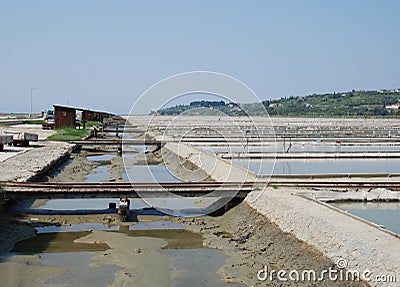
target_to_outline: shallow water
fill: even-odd
[[[129,180],[132,182],[180,182],[181,180],[173,175],[166,166],[162,165],[132,165],[127,168],[127,172],[129,175]],[[122,178],[128,180],[128,178],[125,173]]]
[[[284,159],[276,159],[273,174],[279,175],[292,174],[338,174],[361,173],[399,173],[400,159],[394,159],[292,159],[288,160]],[[246,168],[259,174],[269,174],[274,160],[262,159],[252,159],[250,160],[233,160],[233,163]]]
[[[377,203],[369,202],[345,202],[341,203],[329,203],[332,205],[371,222],[384,226],[387,229],[396,233],[400,234],[400,203],[396,202],[381,202]]]
[[[106,166],[99,166],[95,168],[94,168],[92,173],[86,176],[85,179],[86,182],[94,182],[107,181],[110,177],[109,168]]]
[[[140,182],[180,182],[181,180],[168,170],[166,166],[162,165],[140,165],[133,164],[127,167],[127,172],[124,172],[120,175],[123,181]],[[87,156],[88,160],[100,163],[101,165],[93,169],[92,173],[86,176],[85,181],[88,182],[96,182],[105,181],[109,180],[110,176],[110,172],[109,170],[111,162],[117,155],[107,153],[109,154],[103,154],[93,155]]]
[[[121,270],[121,266],[109,265],[93,268],[91,264],[94,256],[100,252],[106,252],[110,247],[104,243],[77,243],[73,241],[90,234],[90,230],[101,230],[113,233],[122,233],[143,240],[150,238],[157,238],[166,240],[166,245],[162,247],[162,252],[170,256],[174,264],[171,268],[171,276],[175,286],[185,286],[191,281],[198,285],[193,286],[242,286],[229,284],[223,281],[216,272],[224,263],[227,256],[223,251],[204,248],[202,235],[185,230],[185,225],[163,220],[126,225],[112,226],[100,223],[92,223],[72,224],[68,226],[49,226],[37,228],[38,233],[36,237],[17,243],[12,253],[5,254],[10,258],[1,264],[1,266],[28,254],[39,257],[46,266],[56,266],[65,268],[67,272],[47,280],[43,286],[108,286],[112,284],[117,271]],[[31,210],[38,213],[84,214],[88,213],[117,212],[108,209],[109,202],[115,202],[118,207],[119,198],[102,198],[100,199],[57,199],[47,201]],[[129,170],[133,176],[132,181],[147,182],[175,182],[180,181],[169,173],[165,166],[159,165],[154,166],[132,165]],[[93,173],[85,177],[85,181],[90,182],[107,181],[110,177],[110,161],[117,155],[111,154],[89,156],[88,159],[102,164],[93,169]],[[131,210],[132,215],[143,213],[159,215],[159,212],[146,209],[150,206],[140,199],[131,199]],[[128,177],[124,172],[121,176],[126,181]],[[196,270],[199,266],[207,266],[200,271]],[[190,273],[187,268],[191,265],[194,269]],[[96,277],[95,272],[102,272],[101,276]],[[83,285],[78,284],[83,281]]]
[[[63,252],[63,253],[45,253],[40,254],[43,265],[65,268],[68,271],[52,278],[46,281],[44,286],[110,286],[114,280],[115,272],[121,269],[119,266],[113,265],[91,266],[92,256],[96,253],[86,252],[73,252],[67,253]]]
[[[12,252],[24,254],[50,253],[59,252],[79,252],[104,251],[110,248],[106,243],[77,243],[73,241],[90,234],[91,232],[89,227],[95,226],[95,224],[85,224],[80,226],[80,224],[76,224],[72,227],[63,227],[64,231],[47,232],[54,229],[49,227],[43,228],[38,232],[37,236],[29,239],[18,242],[14,247]],[[136,237],[149,237],[160,238],[166,240],[167,244],[163,249],[182,249],[202,248],[203,244],[202,235],[188,231],[177,225],[175,228],[169,227],[164,229],[146,228],[145,224],[132,229],[127,225],[119,225],[121,226],[105,227],[97,226],[99,230],[123,233],[129,236]],[[73,230],[83,230],[81,231],[71,231]]]
[[[91,161],[100,162],[104,162],[108,163],[117,155],[110,153],[106,153],[102,154],[92,155],[87,156],[87,159]]]
[[[48,201],[42,206],[36,208],[36,209],[59,210],[86,210],[90,211],[99,210],[108,208],[108,203],[112,202],[116,203],[118,207],[119,198],[102,198],[84,199],[79,198],[75,199],[53,199]],[[139,204],[140,201],[138,201],[137,206],[138,208],[146,206],[145,205],[141,206]]]
[[[292,141],[292,145],[290,149],[290,153],[315,152],[390,152],[400,152],[400,144],[381,143],[381,144],[372,143],[366,144],[345,144],[325,143],[316,141],[306,142],[302,142]],[[285,145],[281,142],[275,143],[265,144],[258,146],[247,146],[244,144],[229,144],[229,146],[219,146],[215,144],[203,145],[205,144],[192,144],[197,147],[212,152],[263,152],[267,153],[272,152],[287,152],[290,142],[288,140]]]
[[[93,244],[89,243],[75,243],[74,240],[85,236],[91,233],[88,231],[80,231],[78,232],[62,232],[40,233],[36,236],[32,238],[25,240],[16,243],[12,251],[13,252],[23,254],[53,253],[62,252],[85,252],[104,251],[109,249],[108,245],[104,243],[97,243]]]
[[[39,253],[35,255],[29,256],[17,254],[8,254],[3,258],[6,260],[0,263],[0,272],[4,267],[6,271],[10,267],[17,269],[20,277],[30,273],[31,280],[23,280],[16,274],[9,278],[5,277],[1,278],[3,286],[19,286],[23,287],[27,286],[46,286],[50,287],[57,286],[93,286],[106,287],[111,285],[114,281],[115,273],[121,269],[119,266],[113,265],[90,266],[92,259],[96,252],[57,252],[53,253]],[[53,273],[56,268],[59,272]],[[39,282],[33,282],[39,278]]]
[[[78,224],[74,224],[63,226],[52,226],[36,227],[38,234],[43,233],[66,232],[77,232],[91,230],[117,231],[121,229],[121,226],[115,225],[116,226],[111,226],[107,224],[99,223],[82,223]],[[169,221],[159,220],[161,221],[138,222],[137,224],[133,224],[128,226],[128,230],[154,230],[167,229],[165,230],[172,229],[184,229],[185,225]]]
[[[172,257],[173,264],[172,268],[173,276],[172,282],[174,287],[199,286],[212,286],[216,287],[223,286],[245,286],[240,284],[228,284],[220,279],[218,275],[215,273],[218,268],[223,265],[225,260],[228,258],[223,251],[203,248],[204,249],[175,249],[163,250],[164,253]]]
[[[106,225],[97,223],[74,224],[70,226],[52,227],[54,226],[38,228],[38,236],[22,241],[16,244],[12,252],[3,255],[0,265],[0,269],[4,266],[16,266],[17,262],[25,262],[24,256],[30,255],[40,259],[40,263],[34,263],[46,267],[62,267],[66,272],[48,279],[42,286],[108,286],[112,284],[117,271],[122,269],[116,265],[92,266],[93,258],[99,252],[106,252],[110,247],[105,243],[75,243],[76,239],[89,235],[91,232],[86,230],[104,230],[112,233],[116,232],[121,233],[144,240],[151,237],[164,239],[167,243],[161,250],[170,257],[173,263],[170,270],[170,276],[174,286],[244,286],[237,284],[229,284],[223,281],[216,272],[225,262],[227,255],[222,251],[203,247],[203,239],[200,234],[185,230],[185,225],[167,221],[156,221],[152,222],[142,222],[132,225],[123,225],[110,227]],[[30,263],[22,263],[18,268],[29,268]]]

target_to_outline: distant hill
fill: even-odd
[[[262,101],[263,105],[271,116],[330,117],[358,116],[359,117],[382,116],[400,116],[400,89],[394,90],[368,91],[363,90],[346,92],[321,94],[314,94],[306,96],[293,96],[276,100]],[[226,103],[222,101],[198,101],[185,105],[180,105],[156,111],[159,115],[178,115],[183,113],[197,115],[208,115],[215,114],[216,110],[228,115],[233,116],[245,115],[244,109],[251,115],[262,114],[262,109],[260,103],[246,104]]]
[[[333,116],[385,116],[397,114],[396,109],[387,108],[387,106],[400,103],[400,95],[399,90],[385,91],[353,91],[349,92],[328,94],[315,94],[302,97],[302,96],[283,98],[278,100],[264,101],[263,103],[270,115],[287,116],[324,116],[328,117]]]
[[[226,103],[223,101],[206,101],[196,101],[192,102],[188,105],[178,105],[174,107],[171,107],[159,110],[155,113],[162,115],[178,115],[184,113],[188,115],[218,115],[218,112],[232,116],[244,115],[245,113],[239,105],[235,103]]]

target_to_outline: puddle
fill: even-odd
[[[133,182],[180,182],[181,180],[170,173],[166,166],[162,165],[131,165],[126,169],[129,175],[129,179]],[[122,178],[127,179],[126,173]]]
[[[90,234],[90,231],[82,231],[80,232],[66,232],[44,233],[39,234],[32,238],[25,240],[16,243],[12,251],[13,252],[24,254],[50,253],[61,252],[73,252],[104,251],[109,249],[108,245],[104,243],[76,243],[72,241],[87,235]]]
[[[131,230],[125,226],[121,226],[121,229],[117,232],[121,232],[133,237],[147,237],[158,238],[163,239],[167,241],[167,245],[161,249],[184,249],[203,248],[203,239],[200,234],[189,231],[182,229],[167,229]]]
[[[93,161],[103,163],[103,162],[110,163],[112,159],[113,158],[117,156],[114,154],[100,154],[98,155],[88,155],[87,158],[89,161]]]
[[[40,254],[43,265],[63,268],[68,271],[48,280],[41,286],[100,286],[108,287],[112,285],[114,281],[115,273],[121,269],[121,267],[114,265],[91,266],[92,256],[96,253],[82,252],[73,252],[69,253],[54,253]]]
[[[61,232],[39,233],[35,237],[18,242],[11,251],[15,253],[26,254],[50,253],[61,252],[83,252],[104,251],[110,248],[106,243],[77,243],[73,241],[92,233],[89,231],[81,231],[73,232],[70,231],[66,232]],[[130,230],[128,226],[121,225],[109,230],[109,232],[116,232],[123,233],[132,237],[150,237],[163,239],[167,241],[167,245],[162,249],[182,249],[203,248],[203,240],[201,235],[182,229],[150,229],[146,230],[140,229],[134,230]]]
[[[172,286],[186,286],[192,276],[194,286],[236,286],[224,282],[216,272],[222,266],[227,257],[223,251],[204,248],[202,235],[185,229],[185,225],[163,220],[159,217],[154,217],[154,221],[140,222],[136,224],[124,224],[113,226],[100,223],[90,223],[72,224],[68,226],[48,226],[36,228],[38,236],[16,243],[12,252],[4,254],[0,261],[0,272],[6,280],[13,277],[5,266],[10,266],[19,262],[20,266],[14,269],[15,278],[23,277],[26,272],[33,273],[32,280],[22,284],[15,284],[11,286],[31,286],[35,284],[42,286],[112,286],[117,273],[125,266],[131,266],[118,257],[116,261],[108,261],[107,265],[102,265],[104,261],[93,258],[103,256],[110,257],[108,253],[113,251],[117,254],[127,249],[131,250],[139,249],[139,256],[145,256],[149,253],[153,258],[155,253],[162,254],[173,262],[173,271],[168,271],[166,275],[173,277]],[[81,158],[82,164],[77,160],[73,166],[68,166],[72,161],[67,162],[63,167],[66,171],[66,175],[57,177],[61,172],[55,173],[54,181],[72,181],[76,180],[90,182],[111,181],[110,177],[115,177],[116,181],[120,181],[119,172],[123,180],[128,180],[127,175],[123,172],[116,154],[110,153],[94,153],[87,156],[89,163]],[[110,202],[115,202],[118,207],[119,198],[104,198],[84,199],[57,199],[45,201],[37,201],[34,207],[25,206],[25,211],[29,213],[33,210],[38,213],[53,212],[59,214],[80,214],[102,212],[113,212],[107,208]],[[138,182],[180,182],[162,165],[132,165],[129,169],[131,180]],[[60,268],[56,273],[50,269],[47,278],[37,283],[37,275],[29,262],[33,262],[42,269],[55,267]],[[132,213],[137,215],[150,206],[139,199],[131,199],[131,205]],[[150,269],[155,268],[157,264],[148,264],[148,257],[135,263],[141,268]],[[78,239],[101,233],[105,240],[97,239],[90,243]],[[158,241],[142,248],[136,246],[156,239]],[[128,270],[122,276],[130,276],[137,270]],[[147,151],[147,147],[141,146],[138,153],[143,154]],[[163,282],[154,282],[153,286],[161,286]],[[136,260],[129,256],[126,261]],[[188,268],[193,270],[188,273]],[[31,261],[25,261],[29,257]],[[21,211],[24,207],[20,205]]]
[[[85,182],[94,182],[107,181],[110,177],[109,168],[106,166],[99,166],[93,169],[93,173],[90,174],[85,177]]]
[[[98,261],[99,256],[106,256],[110,252],[120,252],[123,248],[134,249],[153,240],[165,243],[149,243],[149,250],[145,249],[152,257],[162,254],[169,257],[172,263],[171,269],[166,273],[171,280],[173,286],[243,286],[230,284],[221,280],[220,276],[216,273],[228,257],[223,251],[204,248],[202,235],[185,229],[185,225],[159,219],[155,217],[155,221],[145,221],[134,224],[125,224],[114,226],[98,223],[92,223],[72,224],[68,226],[48,226],[36,228],[37,236],[17,243],[11,252],[4,254],[0,262],[0,271],[13,280],[18,279],[18,272],[14,277],[7,273],[9,266],[18,266],[13,271],[24,273],[31,272],[32,279],[16,285],[21,286],[30,286],[34,283],[40,286],[111,286],[125,264],[131,266],[123,261],[110,261],[104,265]],[[119,198],[79,199],[58,199],[46,201],[38,201],[31,207],[22,205],[15,208],[30,213],[82,214],[89,213],[111,213],[116,211],[108,209],[109,202],[115,202],[118,207]],[[150,166],[132,165],[129,171],[134,178],[130,180],[141,182],[178,182],[179,180],[169,173],[165,166],[159,165]],[[97,154],[86,157],[91,161],[99,162],[101,165],[94,168],[91,173],[84,178],[88,182],[110,181],[110,167],[114,154]],[[144,212],[152,212],[144,201],[139,199],[131,199],[132,214],[138,215]],[[146,260],[136,262],[140,268],[150,269],[154,266],[163,263],[157,257],[153,263],[149,265]],[[100,233],[106,240],[101,239],[90,243],[77,239],[86,238]],[[35,271],[30,264],[28,258],[39,268],[41,273],[47,273],[43,280],[37,277]],[[128,270],[123,276],[131,276],[135,271]],[[127,175],[123,173],[121,177],[127,180]],[[153,286],[160,286],[159,282],[154,282]],[[134,260],[130,256],[126,262]],[[154,211],[156,216],[161,214]],[[149,168],[151,172],[149,177]]]
[[[35,230],[36,228],[38,234],[47,233],[68,232],[79,232],[91,230],[118,230],[120,226],[110,226],[105,224],[99,223],[81,223],[79,224],[73,224],[65,226],[50,226],[36,227]]]
[[[177,229],[185,230],[185,224],[180,224],[170,221],[159,220],[161,221],[138,222],[140,223],[135,224],[120,226],[117,225],[113,226],[101,223],[86,223],[74,224],[63,226],[50,226],[36,227],[37,233],[39,234],[43,233],[66,232],[75,232],[93,230],[117,231],[120,230],[157,230],[164,229],[162,230]]]
[[[180,180],[170,173],[166,166],[162,165],[151,165],[133,164],[128,167],[129,178],[125,171],[120,174],[121,180],[125,181],[129,181],[129,179],[134,182],[179,182]],[[101,165],[93,169],[91,174],[87,175],[85,178],[85,182],[93,182],[108,181],[110,178],[110,173],[111,163],[112,159],[117,156],[113,154],[101,154],[99,155],[95,155],[87,156],[88,160],[100,163]]]
[[[13,254],[5,257],[7,261],[0,264],[0,275],[2,275],[3,286],[46,286],[50,287],[57,286],[94,286],[105,287],[110,286],[114,283],[115,273],[122,269],[116,265],[106,264],[98,266],[91,265],[92,257],[97,253],[93,252],[71,252],[69,253],[40,253],[36,255],[17,255]]]
[[[169,221],[165,221],[161,220],[162,221],[142,222],[137,223],[139,224],[131,225],[129,226],[129,230],[133,230],[144,229],[148,230],[155,229],[184,229],[186,225],[181,223],[181,224]]]
[[[116,155],[114,154],[109,153],[105,153],[103,154],[89,155],[86,157],[89,161],[94,162],[101,164],[101,165],[93,169],[91,173],[86,176],[85,177],[85,181],[88,182],[93,182],[108,181],[110,178],[110,171],[111,163],[112,159],[116,157]]]
[[[111,286],[118,271],[123,268],[110,264],[103,265],[94,264],[94,258],[107,253],[110,248],[108,244],[99,242],[92,243],[74,242],[93,233],[87,229],[96,230],[102,230],[112,233],[122,233],[135,238],[144,242],[152,238],[164,239],[166,243],[160,251],[168,256],[172,263],[169,273],[172,286],[186,286],[190,284],[194,286],[243,286],[222,281],[220,276],[216,273],[228,257],[224,251],[207,248],[203,248],[203,239],[201,234],[192,232],[185,229],[185,224],[180,224],[168,221],[160,220],[161,221],[141,222],[137,224],[114,226],[110,227],[104,224],[96,223],[73,224],[69,226],[50,226],[37,228],[37,236],[17,243],[12,251],[4,255],[0,264],[0,269],[11,266],[29,269],[31,264],[26,256],[32,256],[30,260],[42,268],[62,268],[65,273],[49,275],[47,280],[39,286]],[[30,286],[28,283],[20,286]]]
[[[37,236],[29,239],[18,242],[14,247],[13,252],[28,254],[62,252],[100,251],[109,249],[108,245],[103,243],[94,244],[82,243],[77,243],[72,241],[90,234],[92,230],[101,230],[111,232],[116,232],[123,233],[129,236],[136,237],[149,237],[158,238],[166,240],[168,244],[162,248],[167,249],[174,248],[178,249],[185,248],[203,248],[203,239],[200,234],[185,230],[185,224],[179,224],[174,222],[160,220],[162,221],[141,222],[130,225],[109,226],[101,223],[92,223],[72,224],[68,226],[51,226],[37,227]]]
[[[222,280],[216,272],[228,257],[223,251],[204,248],[202,249],[177,249],[163,250],[163,252],[171,257],[173,262],[172,269],[172,286],[178,287],[195,286],[212,286],[216,287],[229,286],[235,287],[240,286],[246,286],[239,284],[229,284]]]

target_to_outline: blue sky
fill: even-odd
[[[33,111],[38,112],[56,103],[87,107],[118,113],[128,113],[137,98],[148,88],[155,83],[174,74],[198,70],[214,71],[232,76],[251,87],[261,99],[279,98],[285,96],[360,89],[400,88],[400,45],[398,13],[400,9],[400,1],[337,0],[333,1],[131,1],[0,1],[0,112],[29,112],[30,87],[37,87],[33,94]]]

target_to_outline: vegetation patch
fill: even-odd
[[[396,105],[400,103],[400,93],[396,91],[388,92],[390,91],[354,91],[346,92],[319,94],[314,94],[306,96],[292,96],[288,98],[283,98],[276,100],[264,101],[263,103],[270,115],[283,116],[333,117],[339,117],[350,116],[354,117],[393,116],[399,116],[398,110],[391,110],[387,107],[391,105]]]
[[[301,96],[284,97],[276,100],[267,100],[260,103],[249,103],[245,104],[233,103],[226,103],[222,101],[196,101],[186,105],[178,105],[152,112],[161,115],[178,115],[184,113],[187,115],[218,115],[217,110],[228,116],[242,116],[247,115],[251,116],[260,115],[265,115],[265,109],[270,116],[309,117],[400,117],[400,89],[395,90],[368,91],[362,90],[358,91],[354,90],[347,92],[339,92]]]
[[[44,120],[42,119],[31,119],[29,120],[24,120],[24,123],[27,124],[38,124],[42,125],[44,122]]]
[[[91,131],[88,129],[77,129],[74,127],[63,127],[55,130],[57,133],[49,137],[48,140],[61,141],[79,140],[89,135]]]
[[[267,183],[267,186],[272,187],[274,189],[278,189],[278,186],[274,184]]]
[[[90,128],[95,126],[98,127],[102,125],[102,123],[98,121],[87,121],[85,124],[86,128]]]

